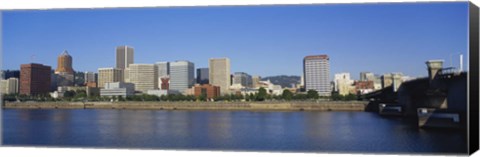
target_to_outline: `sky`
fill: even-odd
[[[303,70],[303,57],[310,55],[327,54],[330,58],[331,78],[336,73],[349,72],[354,79],[359,79],[359,72],[368,71],[377,74],[400,72],[413,77],[427,76],[425,61],[432,59],[444,59],[446,66],[454,65],[458,67],[458,54],[463,53],[467,62],[468,30],[468,2],[442,3],[401,3],[355,4],[288,5],[244,6],[175,7],[98,9],[18,10],[2,11],[3,69],[19,69],[21,64],[34,62],[49,65],[54,69],[57,65],[57,57],[66,49],[73,58],[73,68],[77,71],[95,71],[99,68],[115,66],[115,47],[122,45],[132,46],[135,52],[134,63],[154,63],[160,61],[188,60],[194,63],[196,68],[208,67],[208,58],[229,57],[231,64],[231,72],[243,72],[264,77],[278,75],[301,75]]]

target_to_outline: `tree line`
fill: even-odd
[[[15,100],[24,101],[274,101],[272,100],[281,101],[295,101],[318,100],[318,99],[340,101],[347,101],[356,100],[359,98],[355,95],[351,94],[344,96],[338,94],[333,92],[331,96],[320,96],[318,92],[314,90],[310,90],[305,93],[294,93],[287,89],[283,90],[282,95],[274,95],[268,94],[266,88],[260,87],[258,92],[246,94],[245,95],[239,94],[233,94],[218,96],[213,99],[208,99],[206,95],[202,94],[198,96],[191,95],[175,94],[171,94],[159,96],[146,94],[132,95],[124,97],[122,96],[91,96],[93,95],[88,96],[84,90],[68,91],[65,92],[63,97],[59,98],[53,98],[48,95],[43,95],[31,96],[15,94],[7,94],[2,98],[6,101],[17,101]]]

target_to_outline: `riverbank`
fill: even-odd
[[[317,101],[319,102],[308,101],[272,102],[141,102],[131,101],[129,102],[51,102],[5,102],[2,108],[11,109],[138,109],[161,110],[242,110],[265,111],[364,111],[368,102],[362,101]]]

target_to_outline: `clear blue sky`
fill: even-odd
[[[74,70],[79,71],[97,71],[97,67],[114,67],[115,47],[121,45],[129,45],[135,48],[135,63],[152,63],[160,61],[188,60],[194,62],[196,68],[207,67],[209,58],[230,57],[232,72],[246,72],[252,75],[270,76],[283,74],[290,75],[302,75],[302,59],[307,55],[326,54],[330,55],[331,75],[341,72],[349,72],[357,80],[360,71],[369,71],[379,74],[390,72],[400,72],[412,76],[427,76],[425,61],[431,59],[444,59],[450,66],[450,55],[460,53],[467,54],[468,30],[468,2],[445,3],[361,4],[274,6],[241,6],[142,8],[120,9],[43,10],[3,11],[3,57],[4,69],[19,69],[20,64],[30,63],[34,54],[34,62],[50,65],[55,69],[57,56],[65,49],[72,55]],[[458,64],[458,59],[455,55],[454,64]]]

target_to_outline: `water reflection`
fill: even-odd
[[[403,120],[394,118],[384,118],[372,113],[362,112],[258,112],[236,111],[177,111],[155,110],[12,110],[8,109],[3,111],[3,142],[8,145],[66,146],[97,147],[148,148],[173,149],[203,149],[240,150],[295,151],[379,152],[395,152],[458,153],[466,151],[466,133],[462,131],[444,131],[420,130]]]

